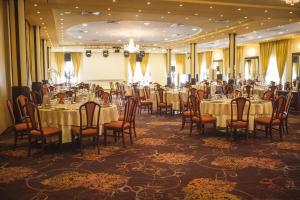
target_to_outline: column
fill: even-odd
[[[8,24],[9,26],[10,51],[11,57],[11,63],[12,85],[14,86],[28,86],[28,79],[29,73],[27,65],[26,56],[26,43],[25,20],[25,0],[9,0],[8,2],[9,10],[8,8],[9,16]]]
[[[166,67],[167,71],[166,69],[167,75],[168,76],[172,75],[171,74],[172,69],[171,68],[171,56],[172,54],[171,49],[167,49],[167,56],[166,63]]]
[[[194,79],[196,78],[196,43],[192,43],[191,42],[190,47],[191,63],[190,61],[191,68],[191,78]]]
[[[235,77],[235,72],[236,68],[235,70],[236,53],[236,34],[234,33],[230,33],[229,36],[229,63],[230,75],[230,79],[234,79]]]
[[[36,80],[37,82],[41,82],[43,78],[42,75],[41,55],[41,48],[40,31],[40,27],[38,26],[34,26],[34,38],[35,36],[34,45],[35,63],[35,73]]]

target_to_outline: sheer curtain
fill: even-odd
[[[211,51],[207,51],[206,53],[205,51],[206,65],[206,75],[209,75],[210,73],[212,62],[212,58],[213,52]]]
[[[237,47],[237,56],[236,71],[236,75],[239,75],[241,70],[240,70],[243,65],[242,66],[244,55],[243,56],[244,48],[245,47],[240,46],[242,47]]]
[[[201,72],[202,70],[201,66],[203,62],[203,59],[204,53],[198,53],[198,67],[200,76],[201,76]]]
[[[224,76],[226,81],[227,80],[229,68],[229,50],[228,48],[224,48],[223,50],[223,54],[224,68],[224,73],[223,78]]]
[[[268,66],[267,65],[267,69],[265,79],[266,83],[270,83],[272,81],[276,82],[278,84],[280,80],[278,71],[276,57],[275,51],[274,49],[271,53]]]
[[[132,73],[136,72],[135,71],[136,65],[136,54],[135,53],[131,53],[129,56],[129,61]]]

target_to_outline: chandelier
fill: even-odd
[[[139,45],[136,45],[134,42],[133,38],[130,38],[129,41],[130,42],[126,45],[124,45],[124,49],[130,52],[131,53],[139,51]]]
[[[293,5],[299,2],[300,0],[281,0],[284,1],[288,4]]]

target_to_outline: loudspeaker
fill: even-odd
[[[19,113],[17,107],[16,100],[19,95],[23,95],[27,97],[29,100],[30,98],[30,88],[26,86],[13,86],[12,89],[13,108],[15,118],[17,123],[21,122],[21,117],[20,119]]]
[[[188,74],[188,82],[191,82],[191,74]]]
[[[71,60],[71,54],[70,53],[66,53],[65,52],[64,57],[65,62],[70,62]]]
[[[171,72],[175,72],[175,66],[171,66]]]
[[[200,81],[199,80],[199,74],[196,74],[196,82]]]
[[[192,85],[196,85],[196,79],[195,78],[191,78],[191,83]]]
[[[220,74],[217,74],[217,80],[222,80],[222,76],[224,75]]]
[[[92,55],[92,54],[91,50],[86,50],[86,57],[91,57]]]
[[[109,56],[109,51],[108,50],[104,50],[103,53],[103,55],[105,58]]]
[[[171,85],[172,84],[172,80],[171,77],[167,77],[167,85]]]
[[[137,53],[136,56],[136,62],[142,62],[143,58],[143,56],[139,53]]]
[[[124,54],[124,57],[127,57],[125,58],[129,57],[129,51],[125,50],[123,54]]]
[[[293,55],[292,58],[292,63],[298,63],[299,61],[299,56],[297,56]]]

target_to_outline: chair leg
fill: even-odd
[[[228,125],[226,125],[226,138],[228,135]]]
[[[185,125],[186,119],[183,115],[182,118],[182,125],[181,129],[184,129]]]
[[[29,133],[28,138],[28,144],[29,142],[28,151],[28,156],[31,156],[31,137]]]
[[[193,124],[193,120],[191,120],[190,127],[190,136],[192,136],[192,132]]]
[[[123,148],[124,147],[126,147],[125,140],[124,130],[121,131],[122,137]]]
[[[103,131],[104,137],[104,145],[107,146],[107,131],[105,127],[104,129],[104,133]]]
[[[59,149],[61,153],[62,150],[62,133],[60,131],[59,136]]]
[[[272,126],[271,126],[269,127],[268,127],[270,138],[271,142],[273,140],[272,135]]]
[[[74,142],[75,138],[75,137],[73,133],[71,133],[71,134],[72,148],[74,151],[75,147],[75,143],[74,145],[75,140]]]
[[[46,140],[44,136],[42,139],[42,145],[43,155],[45,152]]]
[[[99,134],[97,134],[96,139],[97,153],[100,154],[99,141]]]
[[[83,137],[79,136],[79,140],[80,150],[81,154],[83,154],[82,149],[82,138]]]
[[[280,136],[280,140],[282,140],[283,129],[283,125],[281,125],[279,126]]]
[[[130,141],[131,145],[133,144],[132,135],[132,127],[129,128]]]
[[[286,133],[289,134],[288,121],[286,118],[285,121]]]
[[[248,129],[245,130],[246,136],[246,140],[248,140]]]
[[[135,137],[136,139],[137,137],[136,130],[135,121],[134,119],[133,124],[133,130]]]
[[[14,148],[18,147],[17,146],[17,142],[18,134],[16,130],[14,132]]]
[[[254,138],[256,138],[256,123],[254,121],[254,128],[253,135],[254,133]]]

